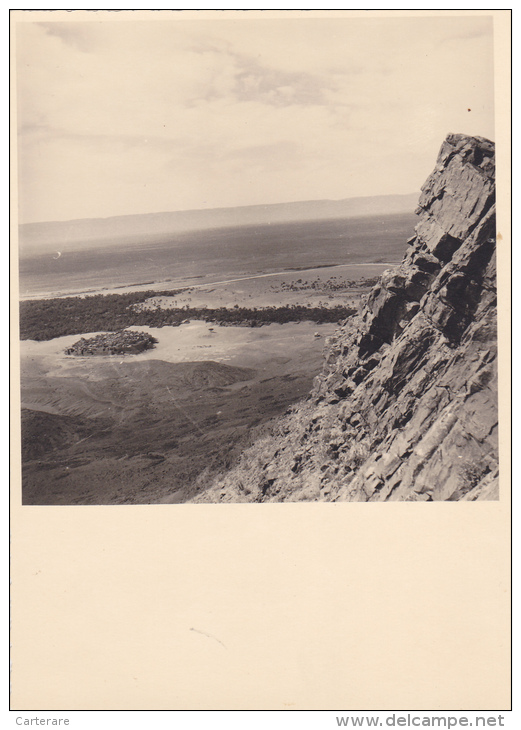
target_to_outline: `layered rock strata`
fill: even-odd
[[[158,341],[148,333],[129,330],[116,331],[118,332],[104,333],[100,334],[88,339],[82,338],[71,346],[65,349],[65,354],[79,356],[136,354],[153,347]]]
[[[419,220],[402,264],[385,272],[362,305],[357,317],[346,322],[327,343],[324,371],[316,378],[310,400],[296,407],[276,424],[272,434],[254,447],[239,466],[200,498],[211,501],[345,500],[349,501],[498,499],[498,453],[497,374],[494,144],[483,138],[451,134],[443,142],[435,168],[422,189],[417,210]]]

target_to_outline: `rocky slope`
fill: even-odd
[[[309,400],[294,407],[273,425],[272,433],[245,452],[241,464],[198,498],[202,501],[348,501],[498,499],[497,389],[494,144],[485,139],[452,134],[444,141],[434,170],[423,186],[417,210],[419,220],[401,265],[385,273],[363,303],[358,316],[346,322],[327,343],[323,373],[317,377]]]

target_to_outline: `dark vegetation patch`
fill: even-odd
[[[61,336],[99,331],[119,331],[131,326],[145,326],[157,328],[165,326],[178,326],[191,318],[223,325],[248,326],[254,327],[272,323],[284,323],[310,321],[320,324],[336,322],[345,319],[355,313],[354,308],[341,306],[329,307],[315,307],[300,305],[290,305],[278,307],[256,308],[237,307],[230,309],[223,307],[216,309],[187,307],[175,309],[140,309],[133,307],[153,297],[174,295],[179,292],[159,292],[146,291],[121,294],[96,295],[82,298],[78,297],[21,301],[20,306],[20,338],[41,341],[50,340]]]

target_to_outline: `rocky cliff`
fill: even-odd
[[[423,186],[417,210],[419,220],[402,264],[384,273],[361,307],[358,316],[347,321],[326,344],[324,371],[317,377],[309,400],[295,406],[273,426],[272,432],[246,452],[240,465],[199,497],[205,501],[313,501],[463,500],[498,499],[497,392],[494,144],[485,139],[452,134],[443,142],[435,168]]]

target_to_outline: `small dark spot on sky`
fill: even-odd
[[[469,112],[472,110],[469,108],[466,110]]]

